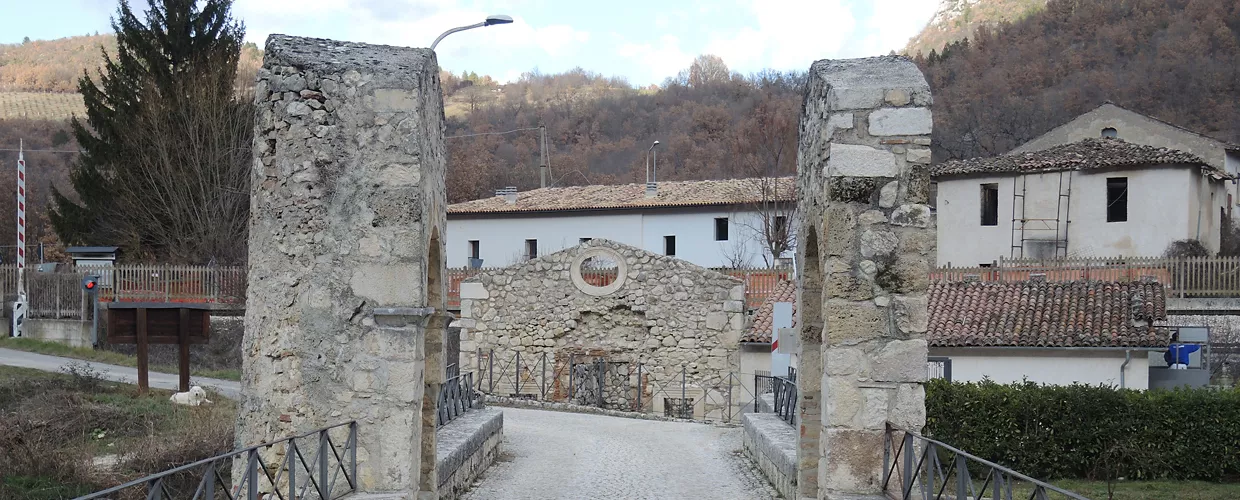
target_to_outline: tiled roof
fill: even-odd
[[[499,196],[453,204],[448,207],[448,214],[510,213],[583,210],[652,208],[748,204],[765,200],[796,201],[795,177],[780,178],[658,182],[656,197],[646,198],[644,184],[570,186],[535,189],[517,193],[516,203],[508,203],[503,196]],[[773,194],[764,197],[763,191]]]
[[[1182,151],[1131,143],[1118,139],[1089,138],[1076,142],[1039,151],[1016,153],[992,157],[949,161],[931,167],[931,177],[995,173],[1028,173],[1079,170],[1114,167],[1130,167],[1167,164],[1197,166],[1208,170],[1218,176],[1227,177],[1225,173],[1211,167],[1201,157]]]
[[[782,281],[771,292],[765,301],[756,312],[752,323],[740,342],[770,343],[772,339],[773,305],[777,302],[789,302],[794,304],[793,310],[794,322],[795,322],[796,285],[795,281]]]
[[[936,282],[931,285],[929,296],[929,327],[927,335],[930,346],[947,347],[1019,346],[1024,347],[1166,347],[1168,339],[1164,328],[1147,326],[1150,319],[1160,324],[1166,320],[1165,286],[1156,282],[1107,282],[1082,280],[1070,282],[1025,281],[1021,282]]]

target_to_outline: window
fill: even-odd
[[[579,244],[584,244],[588,243],[592,241],[592,238],[588,237],[583,237],[579,238]]]
[[[475,259],[480,259],[480,241],[476,240],[469,240],[470,258]]]
[[[664,251],[665,255],[670,256],[676,256],[676,237],[673,235],[668,235],[664,237]]]
[[[774,221],[773,230],[774,228],[773,235],[775,240],[782,241],[786,239],[787,233],[787,221],[785,216],[776,216]]]
[[[1106,211],[1107,222],[1124,222],[1128,220],[1127,208],[1128,194],[1128,179],[1125,177],[1116,177],[1114,178],[1107,178],[1106,185],[1106,198],[1107,202]]]
[[[981,184],[981,213],[980,222],[982,226],[998,226],[998,183]]]
[[[538,257],[537,244],[537,239],[526,239],[525,242],[525,255],[527,259],[533,259]]]
[[[1102,128],[1101,135],[1102,138],[1117,138],[1117,129],[1110,127]]]
[[[728,232],[728,225],[729,219],[725,217],[723,218],[714,218],[715,228],[715,241],[726,241],[729,239]]]

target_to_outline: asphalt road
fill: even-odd
[[[51,372],[61,372],[62,367],[70,363],[84,363],[100,374],[100,377],[106,380],[130,384],[137,384],[137,369],[133,368],[75,359],[0,348],[0,365],[28,368]],[[231,399],[238,399],[240,392],[240,384],[236,381],[199,377],[191,377],[191,385],[197,385],[213,391]],[[149,387],[175,391],[179,389],[179,375],[151,371],[149,375]]]

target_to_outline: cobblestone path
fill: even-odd
[[[499,459],[462,497],[467,500],[602,499],[610,500],[644,499],[714,499],[743,500],[779,498],[761,474],[742,454],[741,429],[720,427],[704,424],[652,421],[596,415],[509,408],[504,408],[504,438]]]

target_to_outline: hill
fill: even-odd
[[[934,127],[935,159],[940,160],[1001,154],[1108,100],[1125,107],[1229,142],[1240,142],[1240,28],[1240,3],[1209,0],[1127,0],[1123,2],[1094,2],[1075,0],[1051,0],[1040,10],[1019,21],[992,28],[981,26],[971,39],[955,42],[935,55],[917,58],[935,94]]]
[[[1005,22],[1017,21],[1041,10],[1045,5],[1047,0],[941,0],[934,17],[920,33],[910,40],[903,53],[915,56],[919,53],[927,56],[931,50],[940,51],[947,44],[974,36],[978,29],[984,27],[996,27]]]
[[[37,92],[55,92],[64,93],[77,91],[77,81],[88,69],[92,75],[103,63],[103,49],[113,55],[117,47],[114,34],[68,37],[52,40],[31,41],[18,44],[0,44],[0,91]],[[240,90],[252,86],[257,69],[261,66],[261,51],[255,44],[249,43],[243,46],[237,81]]]
[[[82,95],[75,93],[32,92],[6,92],[0,91],[0,120],[7,119],[19,119],[65,121],[72,115],[84,116],[84,107]]]

